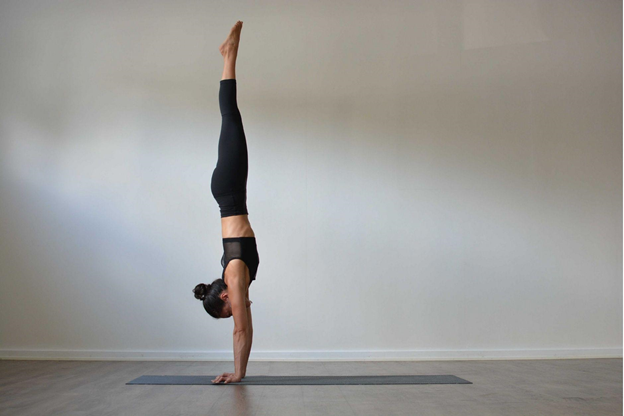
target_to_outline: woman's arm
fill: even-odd
[[[235,375],[241,379],[245,376],[246,370],[252,338],[251,323],[249,319],[248,307],[247,309],[245,279],[230,279],[231,285],[228,286],[228,294],[232,308],[232,315],[234,319],[233,341],[234,357]]]
[[[249,332],[235,332],[233,336],[234,340],[234,354],[235,376],[240,379],[244,378],[246,373],[246,368],[251,347],[252,339]]]
[[[253,331],[251,311],[251,307],[249,306],[247,307],[248,329],[248,339],[247,348],[244,352],[244,355],[243,360],[245,363],[245,370],[242,375],[242,377],[245,377],[246,373],[246,365],[248,362],[252,345],[253,339]]]

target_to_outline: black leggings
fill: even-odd
[[[246,203],[246,190],[248,171],[248,155],[246,141],[240,112],[237,106],[236,93],[236,79],[225,79],[220,81],[219,102],[222,121],[221,130],[218,147],[218,160],[211,179],[211,191],[220,208],[221,217],[225,217],[237,215],[248,215]]]

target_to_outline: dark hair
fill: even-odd
[[[212,284],[207,285],[203,283],[198,284],[193,290],[196,299],[203,301],[204,308],[208,314],[215,318],[221,318],[221,313],[225,303],[219,296],[223,291],[227,289],[227,286],[223,280],[219,278],[212,282]]]

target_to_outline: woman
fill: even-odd
[[[237,106],[236,93],[235,67],[242,23],[238,21],[232,28],[228,37],[219,49],[224,58],[224,69],[220,83],[219,102],[222,122],[218,148],[218,160],[211,179],[211,191],[220,208],[224,252],[221,263],[224,268],[221,279],[217,279],[209,285],[200,283],[193,290],[196,298],[202,300],[205,310],[216,319],[234,317],[234,357],[235,373],[224,373],[214,379],[213,383],[239,382],[244,378],[252,343],[253,332],[251,312],[248,292],[250,284],[255,278],[259,262],[255,236],[248,219],[248,213],[246,205],[246,189],[248,169],[248,155],[241,115]]]

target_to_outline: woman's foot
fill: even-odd
[[[224,58],[236,58],[240,39],[240,34],[242,27],[243,21],[238,21],[232,28],[228,36],[219,49],[221,53]]]

